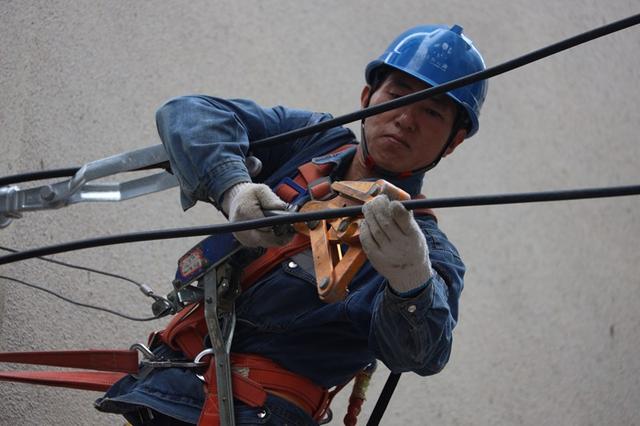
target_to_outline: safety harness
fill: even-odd
[[[290,372],[267,358],[251,354],[231,353],[227,382],[219,375],[222,370],[217,366],[221,352],[205,346],[205,342],[225,346],[228,358],[235,317],[233,301],[241,291],[246,290],[283,261],[309,248],[313,251],[319,297],[327,303],[343,300],[348,291],[346,287],[367,258],[358,242],[360,218],[340,218],[312,223],[294,225],[297,232],[287,245],[270,248],[250,262],[242,264],[242,274],[233,276],[235,269],[225,263],[219,273],[209,294],[204,283],[204,298],[201,290],[192,303],[183,291],[175,293],[185,306],[178,311],[164,330],[152,333],[146,346],[137,343],[129,350],[102,350],[0,353],[0,362],[9,362],[79,368],[95,371],[22,371],[0,372],[0,380],[5,380],[89,390],[105,391],[128,373],[142,378],[150,368],[184,367],[205,369],[203,377],[208,392],[198,425],[227,424],[226,419],[221,417],[220,401],[227,402],[233,416],[231,401],[234,398],[252,407],[263,407],[269,393],[283,398],[298,406],[319,422],[326,418],[331,400],[344,385],[328,390],[295,373]],[[311,161],[299,167],[295,179],[285,178],[274,188],[279,197],[290,204],[302,204],[301,212],[363,203],[379,194],[384,193],[395,199],[409,199],[408,194],[385,181],[365,182],[331,182],[330,176],[335,164],[318,164]],[[355,425],[374,366],[370,367],[356,374],[347,414],[344,419],[345,425]],[[181,258],[177,275],[187,282],[190,274],[210,267],[203,263],[205,246],[201,243]],[[188,361],[159,359],[152,352],[160,343],[183,353]],[[211,329],[223,329],[222,336],[212,335]],[[232,389],[233,394],[221,397],[226,387]],[[236,280],[239,288],[224,288]],[[343,257],[340,247],[345,244],[349,246]],[[346,145],[336,149],[333,154],[351,147]],[[429,209],[414,213],[433,215]],[[236,259],[235,251],[223,259]],[[227,314],[223,325],[216,322]],[[138,362],[138,352],[142,352],[143,360]],[[211,327],[212,315],[217,324]],[[213,300],[217,306],[207,306]],[[225,290],[230,296],[225,299]]]

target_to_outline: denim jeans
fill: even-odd
[[[238,401],[234,401],[235,421],[236,425],[291,426],[313,426],[318,425],[307,414],[289,402],[277,397],[269,395],[266,403],[264,407],[250,407]],[[181,421],[177,419],[143,407],[139,407],[134,411],[129,412],[123,415],[132,426],[186,426],[195,424]]]

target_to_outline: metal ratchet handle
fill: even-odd
[[[14,186],[0,188],[0,228],[8,226],[12,219],[21,218],[21,212],[61,208],[73,204],[83,202],[93,202],[122,201],[140,196],[165,190],[178,185],[177,178],[166,171],[127,181],[115,183],[88,183],[94,180],[114,175],[123,172],[133,171],[167,161],[168,158],[163,146],[159,144],[154,146],[126,152],[103,159],[97,160],[83,165],[71,179],[32,188],[24,189]]]
[[[235,426],[231,372],[230,351],[231,341],[235,324],[235,316],[234,303],[230,304],[230,310],[219,314],[218,310],[218,275],[215,267],[203,276],[204,292],[205,318],[212,345],[216,374],[216,379],[220,424],[224,425]],[[223,316],[225,320],[225,331],[221,329],[219,315]],[[232,290],[227,287],[227,291]]]

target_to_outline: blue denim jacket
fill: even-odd
[[[237,324],[231,351],[266,356],[291,371],[302,375],[327,388],[347,382],[354,374],[376,359],[381,360],[393,372],[411,371],[424,376],[438,373],[449,360],[453,332],[458,316],[458,302],[463,285],[464,266],[457,251],[430,215],[415,218],[426,236],[434,275],[420,289],[401,295],[394,293],[385,278],[377,273],[367,261],[350,284],[348,296],[342,302],[327,304],[318,299],[309,253],[303,253],[284,262],[241,295],[237,302]],[[273,187],[285,177],[294,178],[298,166],[311,160],[335,163],[333,176],[339,179],[346,170],[355,150],[325,155],[339,146],[357,143],[352,132],[345,128],[336,128],[280,145],[260,148],[250,153],[262,160],[263,168],[259,175],[251,179],[243,160],[249,153],[249,142],[330,119],[330,115],[278,107],[263,108],[248,100],[225,100],[203,96],[174,98],[159,109],[156,116],[159,134],[168,153],[172,169],[181,184],[183,208],[187,209],[200,199],[218,204],[226,190],[240,182],[263,182]],[[392,182],[414,195],[421,191],[422,175]]]

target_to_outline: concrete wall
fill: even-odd
[[[1,1],[0,11],[0,175],[78,165],[121,152],[158,143],[153,112],[164,100],[177,95],[200,92],[229,97],[249,97],[265,104],[282,104],[341,114],[357,109],[365,63],[379,54],[394,36],[411,25],[422,23],[461,23],[491,66],[559,40],[638,12],[637,0],[587,1],[357,1],[145,1]],[[440,210],[441,226],[460,249],[469,267],[452,359],[444,372],[432,378],[404,375],[382,424],[457,424],[528,425],[640,424],[640,313],[639,197],[603,200]],[[480,132],[429,175],[424,190],[432,197],[440,197],[638,183],[640,152],[637,133],[640,71],[640,30],[634,27],[491,80]],[[163,323],[136,323],[70,305],[42,293],[0,279],[1,322],[0,351],[129,346]],[[45,213],[28,214],[0,232],[0,245],[23,249],[97,236],[145,230],[209,224],[222,219],[207,205],[182,213],[175,190],[120,204],[82,205]],[[122,419],[96,413],[91,402],[99,394],[0,382],[0,424],[122,425]],[[144,317],[150,313],[148,300],[128,284],[33,260],[0,267],[0,273],[40,284],[74,298]],[[197,239],[186,239],[109,247],[62,254],[55,258],[127,275],[150,284],[160,293],[168,292],[176,260]],[[362,418],[367,418],[387,374],[377,374]],[[344,397],[335,405],[338,419],[344,414]]]

